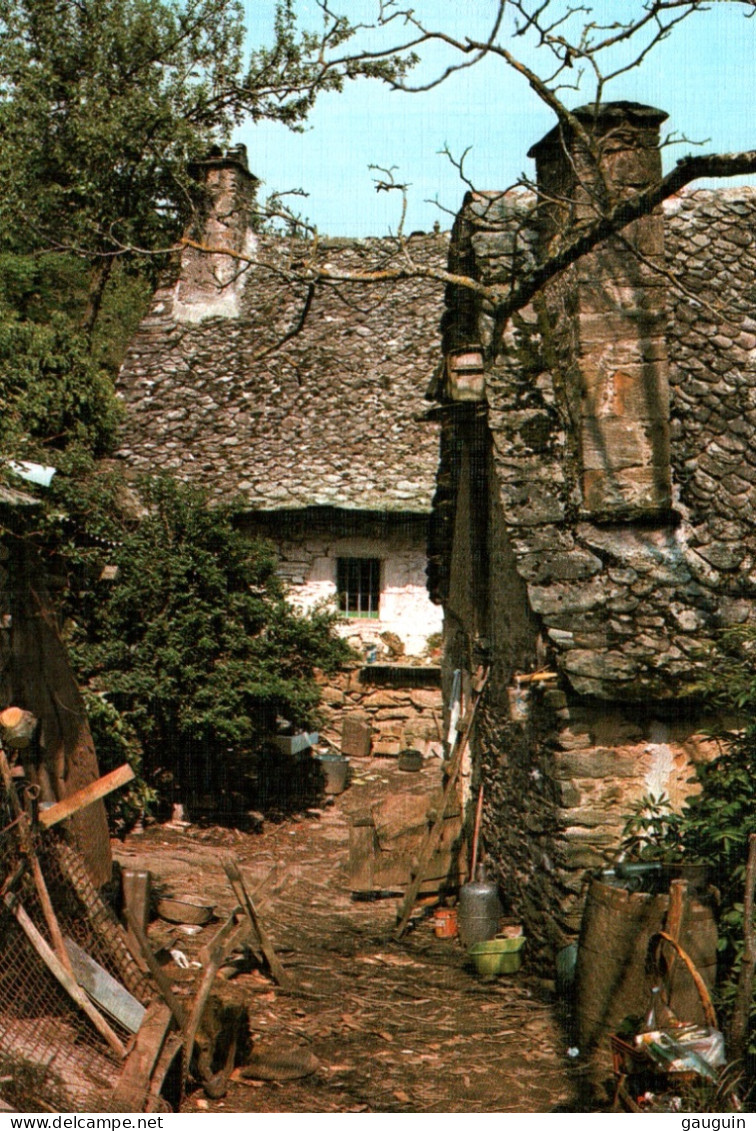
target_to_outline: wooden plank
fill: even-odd
[[[223,960],[224,955],[223,946],[211,948],[210,958],[204,969],[203,977],[194,1000],[191,1013],[184,1029],[184,1070],[183,1079],[185,1080],[190,1069],[194,1047],[199,1029],[210,992]]]
[[[374,826],[363,824],[351,826],[349,834],[349,857],[348,868],[350,889],[354,892],[370,892],[376,888],[375,875],[375,865],[377,855],[380,851]]]
[[[449,765],[447,782],[437,812],[437,817],[427,836],[424,844],[419,854],[414,876],[406,894],[398,915],[398,921],[392,936],[396,940],[401,938],[409,922],[413,906],[426,875],[429,864],[437,850],[444,824],[447,806],[454,792],[461,767],[463,756],[475,719],[478,707],[487,682],[490,669],[486,669],[478,685],[462,729],[457,736],[456,748]]]
[[[144,1108],[144,1112],[163,1111],[166,1109],[161,1104],[161,1093],[168,1075],[176,1058],[181,1056],[183,1048],[183,1036],[172,1033],[167,1037],[152,1074],[152,1078]]]
[[[119,1109],[132,1111],[141,1110],[150,1093],[151,1080],[173,1022],[171,1011],[162,1001],[155,1000],[147,1009],[143,1020],[112,1096],[113,1110]]]
[[[130,912],[143,930],[147,928],[150,904],[151,882],[151,873],[147,870],[141,870],[124,867],[121,871],[121,885],[124,913],[122,917],[126,922],[126,912]],[[125,930],[127,943],[137,965],[144,971],[148,969],[137,939],[127,924]]]
[[[348,873],[350,891],[357,893],[397,891],[404,893],[412,881],[416,868],[416,862],[429,826],[427,821],[424,828],[393,840],[385,850],[380,847],[374,826],[365,824],[353,825],[350,829]],[[466,879],[466,867],[459,859],[459,842],[462,825],[461,813],[444,819],[437,847],[426,868],[420,890],[424,892],[445,887],[456,887]]]
[[[125,913],[129,927],[140,948],[148,968],[167,1006],[173,1015],[179,1028],[184,1029],[187,1021],[186,1014],[183,1005],[173,992],[170,981],[158,962],[153,953],[146,935],[141,925],[132,913],[130,909],[126,908]]]
[[[687,882],[681,879],[671,880],[669,892],[670,901],[666,917],[666,931],[677,944],[680,940],[686,907],[688,886]],[[671,1001],[673,981],[673,975],[677,952],[673,952],[666,960],[667,1002]]]
[[[514,676],[514,681],[519,684],[549,681],[557,679],[558,673],[550,671],[544,670],[538,672]]]
[[[144,1006],[72,939],[64,936],[64,941],[76,981],[104,1012],[132,1033],[137,1033],[142,1025],[146,1011]]]
[[[482,816],[484,793],[484,786],[482,783],[479,788],[478,800],[477,802],[474,827],[472,849],[472,857],[470,869],[470,881],[474,881],[476,877],[479,840]]]
[[[199,959],[205,966],[210,960],[215,951],[220,953],[222,966],[231,954],[238,948],[247,942],[251,933],[251,925],[246,915],[241,923],[237,924],[236,919],[237,909],[229,917],[210,942],[201,948],[198,954]],[[262,957],[253,946],[249,947],[258,962],[262,963]]]
[[[128,764],[124,764],[83,788],[76,791],[63,800],[58,802],[46,809],[40,810],[39,823],[46,829],[51,827],[91,804],[103,798],[113,791],[134,779],[135,775],[133,770]]]
[[[260,921],[251,898],[248,893],[241,874],[235,861],[229,859],[224,862],[224,869],[236,896],[246,913],[259,940],[261,949],[268,965],[271,973],[281,988],[286,989],[291,989],[291,980],[281,964],[271,941]]]
[[[110,1047],[122,1058],[127,1054],[122,1043],[98,1009],[89,999],[37,929],[22,906],[10,895],[5,895],[4,902],[16,919],[31,944],[50,971],[86,1015]]]
[[[4,751],[0,746],[0,773],[6,793],[11,804],[14,817],[18,819],[19,838],[23,852],[29,861],[35,885],[42,910],[54,949],[63,966],[72,974],[73,972],[63,940],[61,929],[50,898],[31,834],[31,818],[23,809],[12,778],[11,771]]]

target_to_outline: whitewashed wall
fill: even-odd
[[[346,618],[340,629],[343,635],[362,645],[377,644],[379,659],[385,649],[380,633],[389,632],[398,635],[408,656],[420,656],[425,652],[429,636],[442,630],[442,611],[428,597],[425,575],[426,559],[425,543],[410,531],[392,530],[379,538],[354,535],[331,535],[317,531],[301,536],[290,535],[276,539],[279,556],[279,573],[289,586],[289,598],[301,607],[310,607],[323,600],[335,601],[337,558],[342,557],[377,558],[381,560],[381,593],[378,618]]]

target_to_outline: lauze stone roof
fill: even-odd
[[[716,191],[689,191],[667,202],[663,210],[663,258],[648,270],[649,286],[665,288],[661,306],[656,291],[635,291],[633,316],[646,326],[637,342],[612,340],[613,312],[630,303],[627,291],[601,276],[605,314],[586,316],[598,347],[585,344],[585,325],[560,333],[555,323],[576,292],[539,301],[521,313],[508,333],[504,351],[488,369],[486,395],[497,491],[520,577],[558,665],[578,692],[603,698],[636,699],[676,696],[692,691],[706,662],[701,655],[722,626],[756,621],[756,189],[730,188]],[[620,401],[611,424],[631,413],[634,390],[616,374],[622,365],[630,374],[635,363],[657,377],[657,323],[666,342],[661,398],[659,449],[666,459],[668,505],[624,514],[594,513],[587,503],[592,455],[578,422],[592,393],[586,361],[615,375],[598,387]],[[523,263],[538,254],[531,199],[518,195],[482,194],[469,199],[453,237],[452,261],[472,263],[481,279],[502,279],[513,250]],[[491,338],[490,310],[477,308],[475,333],[484,344]],[[577,356],[584,373],[570,393],[571,368]],[[622,471],[637,455],[620,451],[613,465]],[[454,308],[447,317],[447,335],[454,345]],[[470,336],[470,326],[456,328],[457,339]],[[564,290],[580,281],[574,268]],[[627,424],[628,447],[636,442]]]
[[[429,513],[437,463],[437,427],[417,420],[426,407],[424,393],[438,357],[443,287],[427,279],[372,286],[352,284],[318,286],[309,302],[305,286],[289,282],[288,263],[311,252],[311,247],[280,238],[252,236],[246,242],[252,261],[211,304],[195,294],[185,301],[186,288],[173,281],[158,291],[125,359],[117,387],[128,408],[118,454],[133,474],[165,471],[208,489],[219,500],[241,495],[255,511],[322,506],[350,509]],[[320,257],[334,270],[367,271],[382,267],[397,252],[394,241],[388,240],[323,241]],[[411,255],[420,262],[445,266],[449,237],[438,234],[410,236]]]

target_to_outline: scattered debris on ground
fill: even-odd
[[[85,861],[64,839],[65,818],[42,822],[33,791],[13,775],[1,750],[4,818],[0,838],[4,959],[0,988],[0,1102],[17,1111],[421,1112],[425,1111],[538,1112],[575,1109],[576,1079],[568,1070],[563,1037],[536,981],[526,975],[483,978],[455,938],[436,936],[432,914],[439,897],[425,894],[413,902],[350,890],[349,833],[355,813],[415,806],[426,774],[428,796],[437,791],[438,763],[409,774],[390,758],[355,762],[349,789],[302,813],[259,821],[256,832],[191,824],[187,819],[150,827],[112,845],[126,896],[119,918],[88,877]],[[102,778],[87,793],[99,797],[114,784]]]
[[[527,974],[485,980],[478,975],[456,939],[436,938],[431,913],[435,900],[420,901],[403,938],[393,939],[401,897],[377,899],[351,897],[347,864],[351,816],[401,795],[415,776],[401,772],[392,758],[356,763],[350,789],[321,808],[264,826],[257,835],[217,827],[155,826],[113,847],[121,868],[150,870],[156,891],[176,899],[191,898],[215,907],[215,922],[199,930],[155,919],[150,927],[150,944],[163,960],[177,996],[190,1001],[203,971],[177,965],[169,951],[179,949],[191,961],[207,961],[207,942],[235,905],[223,862],[232,854],[291,985],[283,989],[247,950],[221,969],[214,991],[224,1003],[248,1010],[251,1047],[239,1060],[224,1097],[212,1098],[197,1083],[189,1086],[182,1111],[261,1112],[542,1112],[579,1109],[578,1077],[566,1056],[566,1041],[554,1019],[553,1008]]]

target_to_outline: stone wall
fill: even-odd
[[[718,720],[705,718],[690,708],[666,715],[657,703],[641,711],[619,705],[611,709],[553,690],[534,703],[534,710],[548,711],[554,720],[545,744],[552,750],[550,772],[557,789],[555,816],[557,825],[556,845],[564,870],[566,892],[559,906],[565,933],[579,930],[586,869],[595,870],[613,864],[625,823],[635,804],[646,796],[666,797],[677,810],[695,787],[691,782],[693,766],[716,756],[720,747],[706,733]]]
[[[445,635],[444,682],[448,692],[452,670],[457,667],[469,675],[479,663],[490,664],[491,672],[474,744],[474,758],[462,783],[469,811],[481,782],[485,791],[483,843],[510,908],[526,921],[547,967],[557,950],[574,939],[579,930],[587,873],[611,866],[618,853],[624,825],[634,805],[646,795],[666,795],[677,808],[690,791],[693,765],[716,755],[718,746],[705,735],[723,721],[700,716],[690,701],[605,702],[577,693],[554,669],[550,638],[528,601],[528,589],[512,547],[518,543],[500,474],[500,455],[483,418],[458,413],[444,427],[445,474],[455,488],[444,575]],[[531,569],[549,570],[565,554],[564,534],[552,529],[553,539],[542,535],[539,549],[530,548]],[[612,591],[605,588],[602,618],[627,616],[637,640],[643,640],[642,613],[612,609]],[[579,631],[585,612],[566,610],[563,631]],[[541,669],[546,678],[530,680]]]
[[[682,804],[696,763],[718,752],[704,734],[721,722],[696,713],[696,688],[720,627],[754,621],[753,519],[756,509],[750,462],[756,418],[745,406],[756,383],[756,350],[746,307],[756,269],[753,233],[756,196],[742,189],[678,200],[628,231],[641,260],[616,244],[603,245],[562,276],[513,318],[498,341],[491,305],[448,293],[443,342],[448,350],[480,343],[487,357],[485,395],[478,405],[441,402],[435,413],[442,422],[441,459],[430,539],[432,592],[445,608],[446,685],[455,666],[470,674],[481,661],[492,669],[475,739],[467,798],[485,788],[483,840],[508,902],[524,920],[547,965],[579,929],[588,874],[613,864],[631,808],[649,793]],[[490,282],[531,267],[560,225],[534,197],[518,193],[470,193],[453,231],[450,263]],[[657,176],[658,164],[644,109],[620,105],[620,122],[608,114],[611,174],[635,189]],[[564,153],[541,153],[547,188],[576,205],[567,220],[580,224],[579,185],[565,183]],[[670,265],[685,278],[685,290],[667,289],[650,264]],[[728,317],[715,317],[726,300]]]
[[[694,765],[717,756],[720,746],[706,732],[722,720],[702,717],[690,708],[669,716],[652,704],[645,712],[618,705],[612,708],[569,695],[549,682],[519,685],[516,677],[507,688],[493,684],[478,726],[476,746],[478,779],[485,782],[483,841],[508,906],[526,922],[546,967],[560,948],[573,941],[579,933],[588,876],[615,864],[625,825],[636,804],[649,795],[667,797],[676,809],[695,788],[691,780]]]
[[[497,342],[490,303],[461,303],[451,287],[444,322],[446,343],[479,341],[487,353],[485,400],[474,408],[489,430],[496,473],[489,483],[498,500],[517,574],[525,584],[524,601],[538,621],[550,661],[574,692],[612,702],[675,700],[694,695],[719,630],[728,625],[754,623],[756,606],[756,476],[753,465],[756,418],[750,407],[756,387],[756,337],[749,299],[756,274],[756,192],[744,188],[690,193],[664,208],[664,261],[682,285],[664,290],[644,275],[621,273],[622,259],[587,257],[580,272],[567,272],[529,307],[520,311]],[[521,193],[470,193],[453,231],[451,262],[463,263],[483,281],[501,280],[536,263],[545,236],[536,197]],[[442,404],[436,412],[446,420],[432,531],[431,577],[437,598],[445,601],[456,493],[454,460],[446,457],[450,433],[466,431],[471,406]],[[595,477],[586,430],[593,429],[592,377],[600,374],[608,427],[632,439],[607,452],[604,481]],[[648,148],[625,143],[622,161],[642,160],[636,183],[647,183]],[[641,250],[649,239],[659,251],[658,216],[648,231],[635,231]],[[654,455],[624,464],[623,448]],[[666,348],[660,338],[662,309],[666,309]],[[644,447],[644,432],[660,440]],[[610,298],[618,310],[600,309]],[[609,492],[601,505],[596,492]]]
[[[405,748],[419,748],[425,755],[442,753],[443,704],[440,686],[431,686],[438,669],[417,669],[416,678],[412,681],[412,672],[404,670],[407,682],[425,682],[426,686],[377,685],[369,668],[356,666],[336,675],[321,678],[322,696],[321,709],[325,722],[320,734],[336,746],[340,745],[343,721],[346,715],[362,718],[370,725],[373,735],[373,754],[392,756]]]
[[[342,621],[338,630],[362,653],[367,646],[376,646],[378,658],[427,657],[430,638],[442,631],[442,612],[430,599],[426,587],[426,560],[427,518],[421,515],[389,516],[319,514],[314,512],[281,516],[261,514],[249,517],[249,528],[271,539],[275,544],[279,559],[278,573],[288,585],[291,601],[303,608],[311,608],[319,602],[336,600],[337,559],[341,557],[377,558],[381,563],[381,593],[378,618],[349,618]],[[390,633],[391,647],[383,638]]]

